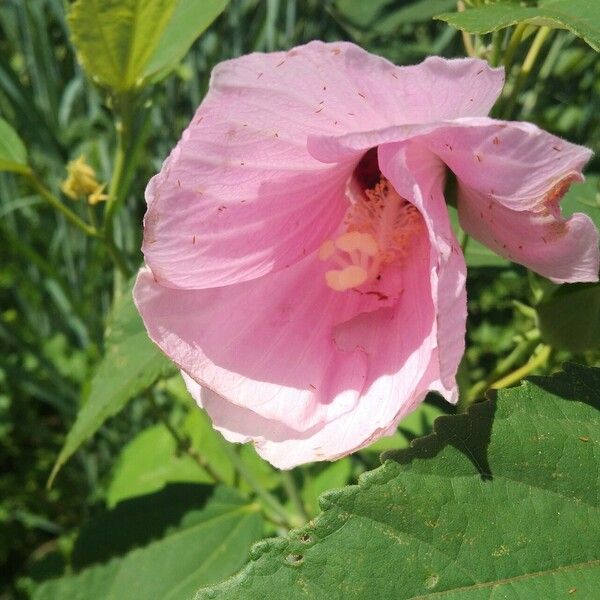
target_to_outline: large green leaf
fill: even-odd
[[[321,496],[322,515],[303,529],[291,532],[287,538],[268,540],[252,548],[252,561],[235,577],[217,586],[197,591],[196,599],[279,600],[284,589],[286,600],[314,598],[347,599],[468,598],[567,598],[574,589],[580,598],[595,598],[600,587],[600,521],[597,484],[600,435],[600,370],[573,366],[554,378],[535,378],[514,389],[500,391],[495,399],[473,406],[466,415],[442,417],[436,421],[434,434],[416,441],[411,448],[396,453],[382,467],[361,477],[359,484]]]
[[[596,51],[600,51],[600,3],[596,0],[539,0],[536,6],[527,6],[513,0],[503,0],[493,3],[487,4],[460,12],[442,14],[436,17],[459,29],[472,33],[487,33],[523,22],[535,25],[543,25],[559,28],[566,28],[583,39]]]
[[[72,34],[72,39],[84,68],[95,81],[118,92],[126,91],[141,85],[149,78],[159,73],[164,74],[174,67],[185,54],[194,41],[226,6],[228,0],[77,0],[70,7],[68,19]]]
[[[120,411],[132,397],[146,389],[160,377],[174,372],[175,368],[149,339],[129,290],[116,303],[105,336],[105,353],[91,381],[88,395],[69,433],[51,474],[51,481],[61,467],[83,442],[91,438],[106,420]]]
[[[25,173],[29,172],[29,168],[27,164],[27,151],[21,139],[11,126],[4,120],[0,118],[0,171],[8,171],[20,173]]]
[[[237,570],[246,561],[250,546],[262,532],[262,520],[257,505],[247,503],[231,490],[221,489],[204,509],[187,513],[177,528],[168,530],[163,538],[104,564],[89,567],[78,574],[47,582],[38,587],[33,595],[34,600],[122,600],[133,599],[180,600],[189,597],[197,587],[221,580]],[[112,522],[112,526],[127,528],[127,521]],[[105,531],[105,536],[110,537],[110,529]]]

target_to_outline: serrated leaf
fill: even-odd
[[[29,168],[27,164],[27,151],[21,139],[11,126],[5,120],[0,118],[0,171],[7,171],[25,174],[29,172]]]
[[[69,9],[68,21],[78,56],[87,73],[101,85],[121,93],[143,85],[148,78],[158,73],[165,74],[179,62],[194,41],[226,6],[228,0],[76,0]]]
[[[600,370],[571,365],[566,372],[551,378],[534,378],[517,388],[498,391],[497,398],[472,406],[466,415],[442,417],[436,421],[434,434],[416,441],[411,448],[394,454],[382,467],[361,477],[359,484],[321,496],[322,515],[305,528],[290,533],[287,538],[264,541],[251,550],[252,560],[240,573],[222,584],[197,591],[196,599],[276,600],[284,589],[286,600],[327,598],[331,599],[486,598],[563,598],[575,587],[578,597],[594,598],[600,588],[600,526],[597,483],[600,435]]]
[[[131,284],[126,293],[115,303],[105,336],[105,353],[91,381],[88,395],[73,424],[67,435],[65,443],[58,457],[50,478],[50,483],[61,467],[78,448],[84,442],[94,435],[107,419],[122,410],[130,399],[150,386],[160,377],[173,373],[176,369],[173,365],[149,339],[131,295]]]
[[[492,4],[488,4],[468,9],[462,12],[440,14],[436,17],[459,29],[472,33],[484,34],[521,23],[558,28],[566,28],[585,41],[596,51],[600,51],[600,3],[595,0],[539,0],[538,6],[525,6],[512,0],[501,1]]]
[[[97,600],[109,598],[121,600],[136,599],[178,600],[189,597],[198,586],[223,579],[240,567],[247,558],[249,548],[262,531],[262,520],[257,506],[246,502],[231,490],[219,490],[203,510],[189,512],[183,519],[179,527],[168,531],[163,538],[104,564],[87,568],[78,574],[46,582],[37,588],[33,596],[34,600]],[[126,527],[127,523],[122,521],[115,526]],[[110,537],[110,531],[105,531],[105,535]]]
[[[577,353],[589,350],[600,349],[600,284],[565,284],[561,286],[547,299],[540,303],[536,308],[541,335],[544,340],[555,348]]]
[[[433,428],[433,424],[436,418],[444,414],[442,410],[433,404],[422,403],[418,408],[402,419],[398,431],[392,436],[381,438],[359,452],[364,453],[374,453],[379,454],[385,450],[401,449],[409,446],[412,439],[429,434]]]

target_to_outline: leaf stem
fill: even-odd
[[[100,237],[99,232],[91,225],[87,223],[82,219],[41,183],[34,172],[30,171],[25,177],[33,189],[49,204],[66,218],[70,223],[78,228],[89,237]]]
[[[310,517],[307,512],[298,488],[294,479],[294,477],[291,471],[281,471],[282,481],[287,494],[296,510],[303,520],[303,524],[309,521]]]
[[[104,233],[100,231],[92,224],[87,223],[83,219],[67,206],[47,188],[42,183],[34,172],[30,170],[24,176],[34,191],[36,191],[47,203],[60,213],[73,225],[79,229],[88,236],[100,240],[105,246],[107,251],[115,265],[124,276],[128,277],[131,273],[124,257],[111,238]]]
[[[186,436],[181,434],[171,423],[168,417],[156,401],[151,392],[147,392],[146,396],[150,403],[153,412],[171,435],[175,441],[179,451],[185,453],[200,466],[202,470],[206,472],[211,477],[215,483],[225,483],[222,477],[214,470],[210,464],[192,445],[190,439]]]
[[[499,30],[495,30],[497,31],[492,32],[492,39],[491,43],[492,47],[489,61],[492,67],[497,67],[500,62],[501,50],[502,50],[503,34]]]
[[[530,355],[536,345],[539,341],[540,335],[538,330],[534,329],[526,334],[516,347],[505,358],[498,362],[496,366],[485,380],[479,382],[473,385],[466,395],[465,401],[460,403],[460,408],[464,410],[484,394],[485,391],[491,388],[498,378],[502,377],[516,364],[522,361],[526,356]]]
[[[123,201],[125,194],[123,183],[127,172],[126,165],[127,153],[132,131],[132,122],[135,104],[135,98],[127,94],[114,98],[116,145],[112,174],[109,186],[109,197],[106,205],[104,219],[104,232],[112,238],[113,220],[116,213]]]
[[[525,22],[520,22],[515,28],[509,40],[503,61],[506,75],[508,77],[513,63],[516,52],[522,40],[524,33],[528,26]]]
[[[274,515],[278,525],[285,527],[289,529],[293,527],[302,525],[302,523],[294,523],[290,522],[290,516],[275,496],[265,489],[249,470],[230,444],[226,444],[224,447],[233,466],[238,473],[248,484]]]
[[[466,54],[470,57],[477,57],[477,53],[473,44],[472,39],[470,35],[467,31],[461,30],[461,35]],[[465,9],[464,1],[459,0],[457,3],[457,11],[462,13]]]
[[[547,363],[552,351],[551,345],[541,344],[537,348],[535,354],[526,364],[492,384],[491,389],[499,389],[507,387],[519,382],[522,379],[540,367]]]
[[[538,57],[540,51],[546,40],[552,31],[550,27],[545,26],[540,28],[537,32],[519,71],[503,114],[504,119],[510,118],[513,113],[517,98],[524,84],[532,70]]]

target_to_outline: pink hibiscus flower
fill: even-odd
[[[147,266],[140,271],[133,295],[152,339],[181,368],[190,392],[229,441],[253,441],[259,453],[277,467],[289,468],[305,462],[338,458],[394,432],[398,423],[434,389],[451,402],[457,401],[456,371],[464,349],[466,311],[464,258],[451,228],[443,194],[447,168],[457,176],[459,221],[467,232],[500,254],[558,282],[597,281],[599,261],[598,234],[589,218],[581,214],[561,219],[559,200],[590,157],[590,151],[553,136],[529,124],[498,121],[486,117],[503,87],[503,72],[475,59],[446,60],[432,56],[417,66],[398,67],[351,44],[314,42],[287,52],[253,54],[222,63],[213,72],[209,92],[175,149],[148,186],[143,250]]]

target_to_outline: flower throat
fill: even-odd
[[[407,254],[411,240],[422,227],[422,218],[416,207],[400,196],[391,184],[379,171],[375,148],[365,155],[356,169],[347,194],[351,203],[343,222],[344,231],[334,239],[327,239],[319,249],[319,259],[334,263],[338,268],[325,271],[326,284],[333,289],[340,292],[359,287],[379,279],[384,266],[402,261]]]

